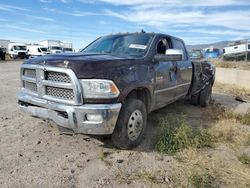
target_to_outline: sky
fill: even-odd
[[[120,32],[140,32],[142,28],[147,32],[163,33],[168,34],[182,38],[188,44],[203,44],[229,40],[234,40],[250,38],[250,0],[207,0],[205,1],[197,0],[102,0],[6,0],[0,0],[0,39],[6,39],[17,42],[33,43],[37,43],[42,40],[53,39],[64,41],[73,42],[74,48],[78,49],[82,48],[100,36]]]

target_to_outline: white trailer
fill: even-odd
[[[27,46],[28,52],[28,54],[30,58],[41,56],[43,56],[49,54],[50,54],[50,53],[47,47],[46,46],[36,45],[29,45]]]
[[[62,42],[63,52],[65,53],[69,53],[73,52],[73,44],[70,42]]]
[[[228,46],[223,49],[223,58],[226,60],[232,59],[237,60],[246,60],[246,58],[249,59],[250,53],[250,40],[242,40],[238,41],[235,41],[228,44]]]
[[[43,40],[45,41],[41,41],[39,44],[48,48],[51,53],[61,53],[62,51],[61,41],[59,40]]]
[[[9,56],[14,59],[16,58],[20,58],[25,59],[23,58],[28,58],[28,53],[26,44],[22,43],[10,43],[8,44],[8,48],[7,52],[11,55]]]

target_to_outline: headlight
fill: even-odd
[[[83,97],[86,98],[101,98],[99,99],[106,98],[117,98],[120,93],[118,89],[115,84],[111,80],[93,79],[83,79],[81,80],[80,81],[82,86],[83,92]]]

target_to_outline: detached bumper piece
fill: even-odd
[[[87,104],[78,106],[74,105],[68,105],[54,102],[43,99],[37,98],[36,96],[32,96],[22,91],[18,95],[19,105],[22,110],[31,114],[32,116],[53,121],[60,126],[65,128],[70,129],[75,133],[80,133],[96,135],[101,135],[112,134],[116,124],[121,107],[121,103],[113,104]]]

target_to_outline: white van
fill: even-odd
[[[27,45],[28,53],[29,57],[31,58],[35,57],[42,56],[49,54],[50,54],[50,53],[47,47],[46,47],[39,45],[29,45],[28,47]]]
[[[15,59],[16,58],[20,58],[25,59],[23,58],[28,58],[27,48],[26,44],[20,43],[9,43],[8,46],[8,53],[9,53],[11,58]]]
[[[58,46],[50,46],[49,48],[50,52],[54,54],[55,53],[62,53],[62,47]]]
[[[51,53],[62,53],[61,41],[57,40],[43,40],[42,42],[41,40],[39,44],[43,46],[46,46],[49,50]]]

